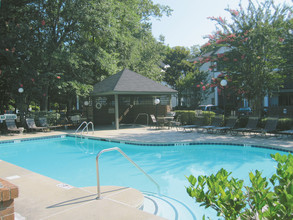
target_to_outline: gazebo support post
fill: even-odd
[[[118,98],[118,94],[116,94],[114,95],[115,101],[115,124],[116,130],[119,130],[119,105]]]

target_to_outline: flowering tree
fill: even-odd
[[[239,10],[226,9],[230,14],[232,19],[232,23],[228,23],[225,19],[221,18],[210,17],[211,20],[217,22],[218,31],[213,35],[209,35],[209,41],[201,48],[203,53],[221,48],[225,48],[225,52],[216,54],[215,53],[211,56],[203,58],[200,62],[204,63],[206,62],[217,63],[210,66],[210,70],[216,69],[233,79],[233,84],[245,98],[249,99],[254,109],[260,114],[262,109],[262,103],[264,96],[278,89],[282,83],[283,75],[279,68],[284,61],[280,50],[284,45],[284,41],[288,32],[288,23],[290,19],[291,8],[285,5],[274,5],[273,0],[268,0],[262,4],[255,5],[249,0],[249,4],[246,10],[240,5]]]

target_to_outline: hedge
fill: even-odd
[[[190,125],[195,124],[196,120],[197,122],[198,117],[195,112],[194,110],[176,110],[176,116],[179,117],[180,117],[180,121],[182,125]],[[205,120],[205,124],[208,125],[211,123],[211,119],[217,115],[213,112],[207,111],[204,112],[203,111],[201,116],[204,116]]]
[[[176,110],[176,117],[180,117],[180,121],[182,125],[190,125],[194,124],[198,117],[195,112],[194,110]],[[280,118],[278,121],[277,129],[280,130],[288,130],[292,128],[293,124],[293,119],[291,118]],[[204,111],[201,116],[204,116],[206,125],[210,125],[211,123],[212,118],[216,115],[214,112]],[[237,127],[245,127],[248,121],[248,117],[246,116],[241,116],[243,117],[239,117],[237,123]],[[263,128],[264,128],[267,118],[264,118],[259,121],[258,127]]]

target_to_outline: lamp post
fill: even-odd
[[[224,111],[224,115],[225,117],[226,109],[226,105],[225,100],[226,102],[225,97],[225,88],[227,85],[227,80],[223,79],[223,81],[222,79],[220,83],[221,85],[224,89],[223,90],[223,101]]]
[[[157,97],[154,101],[154,102],[156,106],[155,116],[157,119],[157,113],[158,109],[157,111],[158,107],[159,102],[160,104],[160,99],[158,98]]]
[[[19,94],[19,98],[20,96],[19,101],[19,110],[20,118],[20,122],[23,123],[23,113],[24,115],[23,108],[23,101],[21,95],[24,91],[24,90],[21,86],[18,90]]]
[[[84,101],[84,103],[86,114],[86,121],[88,118],[88,111],[89,101]]]

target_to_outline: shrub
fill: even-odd
[[[280,130],[289,130],[291,127],[293,123],[293,120],[290,118],[281,118],[279,119],[278,120],[277,129]],[[260,120],[258,126],[262,128],[266,127],[265,126],[265,124],[267,120],[267,118],[264,118]]]
[[[238,119],[237,123],[237,127],[242,128],[246,127],[248,120],[249,117],[247,116],[239,116]]]
[[[195,111],[187,110],[176,110],[176,115],[180,116],[181,123],[184,125],[187,124],[194,124],[194,123],[196,119]]]
[[[197,119],[197,116],[194,110],[176,110],[176,115],[180,115],[180,119],[182,124],[184,125],[188,124],[186,125],[194,124]],[[202,112],[202,116],[204,116],[205,120],[205,124],[209,125],[210,124],[213,117],[215,117],[216,114],[214,112],[208,111],[204,111]]]
[[[277,129],[280,130],[287,130],[291,129],[291,128],[293,124],[293,119],[291,118],[281,118],[278,120],[278,124]]]
[[[197,178],[191,175],[187,178],[191,186],[187,188],[187,193],[203,206],[207,208],[210,207],[216,210],[218,216],[222,216],[226,219],[293,219],[293,155],[291,154],[282,156],[278,153],[270,156],[278,162],[276,173],[269,180],[273,186],[273,190],[269,187],[269,183],[266,178],[261,177],[261,171],[256,170],[254,175],[251,171],[249,175],[251,186],[243,186],[244,181],[232,177],[229,178],[231,174],[224,169],[219,170],[216,175],[206,176],[200,176]]]
[[[56,125],[60,119],[60,113],[53,112],[39,111],[37,112],[29,112],[27,115],[27,117],[30,117],[35,119],[36,123],[38,122],[39,118],[45,117],[46,119],[47,117],[47,121],[49,125]]]

